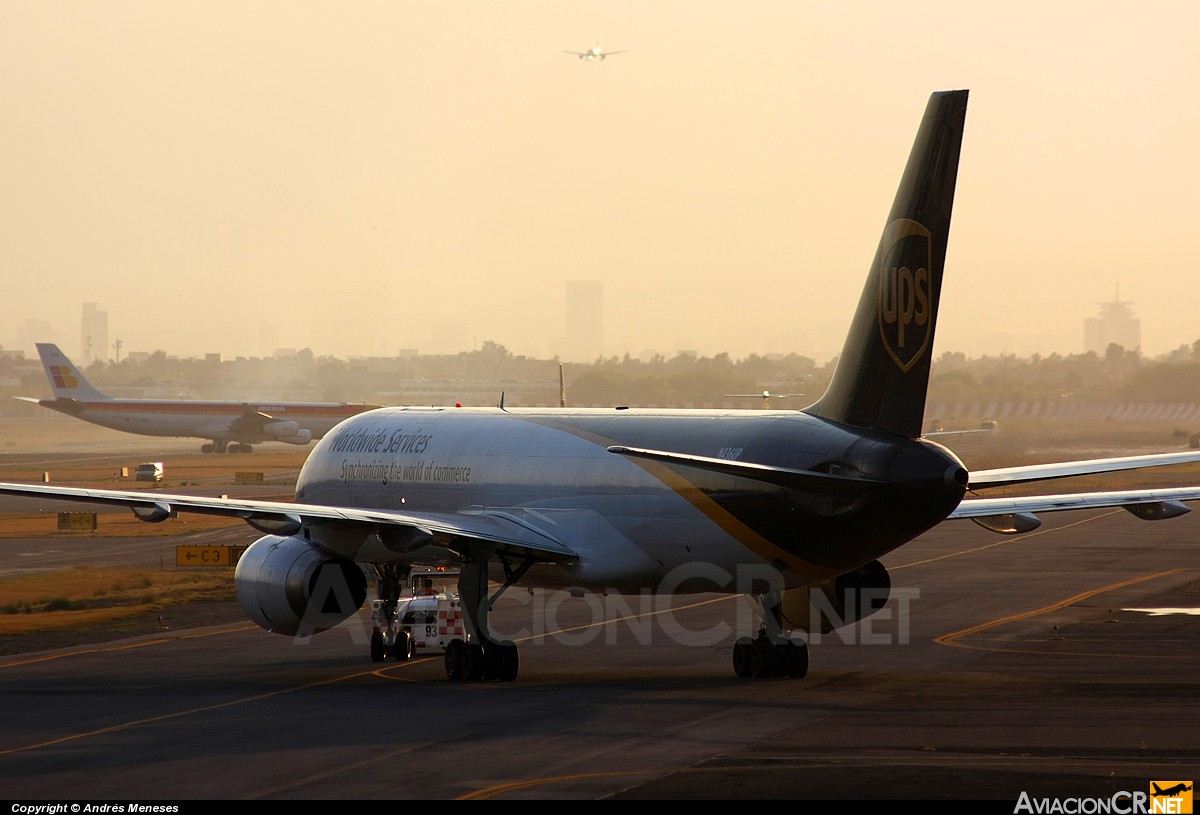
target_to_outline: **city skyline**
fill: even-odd
[[[479,350],[481,343],[494,342],[513,353],[537,359],[554,359],[589,364],[599,358],[629,355],[644,359],[657,355],[698,354],[696,349],[680,345],[669,349],[644,348],[637,352],[608,349],[604,353],[594,352],[600,347],[605,325],[604,284],[598,281],[569,281],[565,287],[565,335],[550,347],[559,349],[543,354],[525,353],[496,337],[475,338],[468,343],[469,326],[460,322],[435,325],[431,345],[425,349],[410,347],[343,355],[349,358],[455,354]],[[127,348],[124,340],[114,333],[112,343],[108,343],[108,314],[94,302],[84,302],[77,356],[87,365],[93,360],[120,361],[121,349],[132,359],[158,352],[182,358],[262,356],[289,355],[304,347],[319,356],[339,356],[310,346],[282,346],[274,341],[278,333],[277,326],[269,324],[260,325],[258,353],[230,353],[223,349],[205,350],[201,353],[179,353],[165,345],[152,348]],[[1141,319],[1134,314],[1134,301],[1121,300],[1119,288],[1114,299],[1099,302],[1099,314],[1082,319],[1083,336],[1080,348],[1056,354],[1103,353],[1110,343],[1141,354]],[[21,350],[27,357],[35,343],[53,341],[54,329],[42,320],[29,319],[17,329],[18,341],[0,344],[0,348]],[[751,350],[742,356],[732,355],[735,360],[750,355],[783,355],[794,353],[805,356],[822,365],[834,358],[822,359],[800,352],[766,352]],[[969,356],[994,356],[1007,354],[971,354],[955,348],[942,348],[940,353],[963,353]],[[1187,346],[1183,344],[1160,354],[1145,356],[1165,356]],[[101,343],[107,347],[107,355],[97,351]]]

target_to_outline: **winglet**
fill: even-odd
[[[804,410],[811,414],[858,427],[882,430],[913,438],[921,435],[934,336],[967,103],[967,90],[936,92],[930,97],[831,384],[819,401]]]

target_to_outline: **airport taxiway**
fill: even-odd
[[[513,591],[496,606],[497,626],[521,643],[521,675],[515,683],[450,683],[438,657],[374,664],[368,658],[366,616],[300,643],[237,624],[0,659],[0,786],[11,799],[149,800],[316,799],[763,799],[1016,801],[1022,792],[1034,797],[1107,796],[1121,790],[1147,790],[1151,779],[1193,778],[1200,763],[1194,728],[1200,648],[1200,616],[1129,609],[1193,609],[1200,605],[1200,517],[1145,523],[1120,510],[1057,514],[1028,536],[999,537],[965,521],[945,524],[886,558],[894,579],[894,598],[879,616],[813,644],[811,673],[805,680],[736,679],[730,667],[735,627],[753,621],[744,600],[708,595],[673,599],[667,612],[650,598],[607,598]]]

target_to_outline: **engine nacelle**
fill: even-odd
[[[310,442],[312,437],[311,431],[307,429],[302,429],[297,431],[295,435],[290,436],[276,437],[272,440],[295,445],[304,445]]]
[[[275,438],[282,438],[295,436],[300,429],[298,423],[294,421],[274,421],[263,424],[263,431],[267,434]]]
[[[304,538],[269,535],[254,542],[239,559],[235,573],[235,585],[239,605],[254,622],[270,632],[293,636],[306,636],[332,628],[356,613],[366,600],[369,582],[367,573],[361,564],[331,556]]]
[[[784,591],[781,606],[784,627],[795,631],[829,633],[835,629],[869,617],[882,609],[890,596],[891,580],[886,569],[877,559],[856,570],[810,586]]]

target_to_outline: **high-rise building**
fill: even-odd
[[[36,343],[43,342],[50,342],[54,340],[53,328],[49,322],[33,318],[27,318],[24,324],[17,329],[17,345],[27,352],[33,352]]]
[[[566,336],[563,358],[569,361],[593,363],[603,352],[603,285],[601,281],[578,280],[566,282]]]
[[[81,336],[81,353],[85,366],[97,360],[106,361],[110,359],[108,343],[108,329],[107,312],[98,310],[96,303],[84,303],[82,309]]]
[[[1094,352],[1101,356],[1105,355],[1109,346],[1115,343],[1127,351],[1140,351],[1141,339],[1140,319],[1133,316],[1132,302],[1119,300],[1119,288],[1116,296],[1112,302],[1099,303],[1101,309],[1099,317],[1085,319],[1084,330],[1084,338],[1085,352]]]

